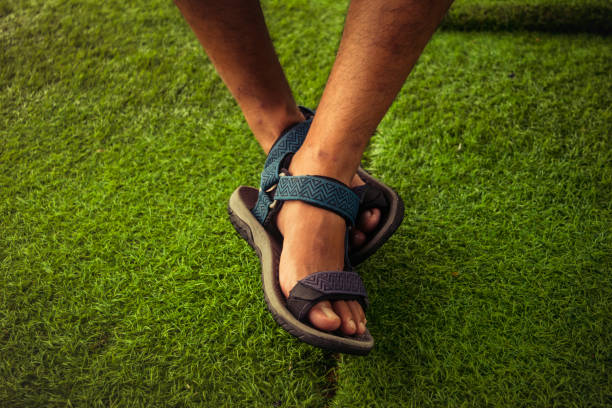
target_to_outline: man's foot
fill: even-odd
[[[380,221],[381,215],[381,210],[374,208],[360,213],[356,222],[356,226],[350,231],[350,243],[353,248],[358,248],[364,245],[367,239],[367,235],[375,229]],[[277,135],[281,133],[278,129],[286,129],[291,126],[304,121],[305,117],[302,111],[295,107],[292,115],[287,113],[280,115],[280,119],[270,121],[275,125],[267,136],[254,132],[264,151],[267,155],[275,142],[277,141],[277,137],[270,137],[270,134]],[[365,184],[365,182],[360,178],[358,174],[355,174],[350,184],[351,189]]]
[[[283,293],[287,298],[289,293],[299,280],[315,272],[322,271],[342,270],[344,266],[344,247],[346,228],[346,223],[343,218],[333,212],[316,207],[300,201],[285,201],[277,217],[277,225],[284,238],[279,267],[279,282]],[[364,334],[366,321],[361,305],[356,301],[322,301],[314,306],[309,313],[309,320],[316,328],[326,331],[333,331],[339,329],[346,335]]]

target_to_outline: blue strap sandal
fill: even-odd
[[[397,192],[368,173],[363,168],[359,167],[357,174],[366,184],[352,189],[360,198],[359,213],[372,208],[378,208],[381,212],[381,219],[374,231],[367,234],[365,243],[357,248],[349,248],[349,257],[353,265],[358,265],[374,253],[388,240],[401,224],[404,216],[404,204]],[[274,144],[269,153],[264,166],[264,172],[267,178],[278,174],[278,168],[274,168],[273,164],[278,165],[278,158],[284,157],[288,154],[297,152],[304,141],[315,114],[313,110],[300,106],[301,111],[307,121],[298,124],[285,131]],[[261,205],[267,204],[262,200]],[[262,177],[262,182],[266,181]]]
[[[335,212],[346,220],[348,225],[354,225],[359,209],[360,197],[348,187],[337,180],[320,176],[291,176],[287,170],[292,154],[290,150],[268,157],[261,179],[260,191],[242,186],[237,188],[230,198],[228,209],[231,221],[237,231],[257,251],[262,267],[262,280],[265,299],[275,321],[288,332],[306,343],[335,352],[364,355],[372,349],[374,341],[368,330],[362,335],[346,336],[338,332],[325,332],[313,327],[308,321],[308,312],[317,303],[323,300],[357,300],[365,310],[369,304],[365,288],[358,274],[353,271],[347,250],[345,254],[345,266],[343,271],[323,271],[312,274],[301,280],[295,285],[286,300],[281,290],[278,277],[278,268],[282,246],[282,238],[273,220],[285,200],[299,200]],[[303,131],[304,137],[310,124],[306,121],[293,127],[285,139],[285,145],[293,144]],[[348,229],[344,248],[348,248]]]

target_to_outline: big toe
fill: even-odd
[[[354,229],[353,229],[350,236],[351,240],[351,245],[358,248],[364,245],[367,238],[365,234],[361,231]]]
[[[335,331],[340,327],[342,323],[341,319],[334,311],[329,301],[322,301],[313,306],[309,312],[309,319],[312,324],[317,328],[324,331]]]

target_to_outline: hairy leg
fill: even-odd
[[[255,0],[175,0],[176,4],[193,30],[220,75],[240,107],[254,135],[266,154],[284,129],[291,125],[305,120],[297,106],[273,47],[259,2]]]
[[[369,139],[399,90],[452,0],[353,0],[350,5],[339,51],[310,132],[303,146],[295,156],[290,169],[293,174],[310,174],[330,176],[349,184],[354,184],[355,173]],[[221,76],[240,106],[249,125],[266,153],[284,128],[303,119],[296,105],[271,43],[259,4],[256,0],[174,0],[194,31]],[[341,269],[343,265],[345,223],[339,216],[301,202],[286,202],[278,216],[278,227],[285,236],[280,268],[280,284],[286,296],[298,280],[315,271]],[[347,334],[362,333],[365,329],[365,316],[357,302],[336,301],[332,303],[325,301],[315,305],[310,314],[311,323],[324,330],[340,329]]]
[[[345,28],[335,62],[319,105],[317,114],[305,143],[296,156],[296,169],[301,169],[301,163],[316,163],[316,171],[333,176],[348,183],[357,168],[368,141],[396,96],[424,48],[453,0],[352,0],[349,7]]]
[[[176,4],[193,30],[220,75],[240,107],[255,137],[266,154],[284,129],[304,119],[296,104],[286,78],[276,55],[265,23],[263,14],[258,0],[175,0]],[[361,214],[357,229],[352,230],[351,241],[354,246],[359,247],[365,242],[367,233],[375,229],[380,220],[380,211],[375,208]],[[363,185],[363,181],[355,174],[351,183],[352,187]]]
[[[303,146],[293,158],[290,168],[293,175],[309,174],[329,176],[349,184],[360,162],[368,141],[402,86],[412,68],[453,0],[351,0],[345,26],[337,56],[312,125]],[[344,220],[337,215],[301,202],[286,202],[278,216],[279,227],[285,237],[280,266],[281,288],[288,293],[298,280],[316,271],[342,268],[343,256]],[[364,331],[360,323],[366,322],[358,302],[332,302],[321,302],[311,310],[310,321],[320,328],[332,330],[339,326],[346,334]],[[304,237],[317,237],[306,241],[310,245],[305,245]]]

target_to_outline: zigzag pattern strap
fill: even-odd
[[[326,271],[312,274],[300,280],[301,284],[305,286],[323,293],[332,294],[330,293],[360,296],[368,296],[364,285],[360,277],[356,272],[348,271]]]
[[[281,160],[287,153],[296,153],[304,142],[312,121],[312,117],[305,121],[297,124],[291,128],[282,135],[279,138],[272,147],[268,154],[264,167],[266,168],[271,164],[280,159]]]
[[[279,181],[280,166],[287,154],[294,153],[298,151],[304,141],[312,122],[312,115],[309,115],[310,110],[300,107],[305,116],[309,116],[307,120],[295,125],[281,135],[272,147],[266,160],[260,179],[260,190],[257,201],[252,211],[253,214],[260,223],[264,224],[269,212],[269,205],[273,202],[267,191]]]
[[[339,182],[327,178],[315,176],[286,176],[279,179],[277,187],[275,191],[274,200],[284,201],[287,200],[300,200],[332,211],[343,217],[353,225],[357,216],[359,208],[359,198],[350,188]]]
[[[279,174],[281,170],[281,166],[284,156],[265,167],[261,174],[260,183],[260,190],[266,191],[279,182]]]
[[[269,207],[272,202],[268,195],[265,191],[259,191],[258,199],[255,205],[251,211],[257,220],[263,225],[268,215],[270,209]]]
[[[365,311],[368,305],[367,293],[364,285],[361,279],[357,273],[350,271],[326,271],[312,274],[299,281],[291,291],[287,300],[287,306],[297,319],[302,321],[306,320],[309,311],[315,304],[323,300],[358,300]]]

